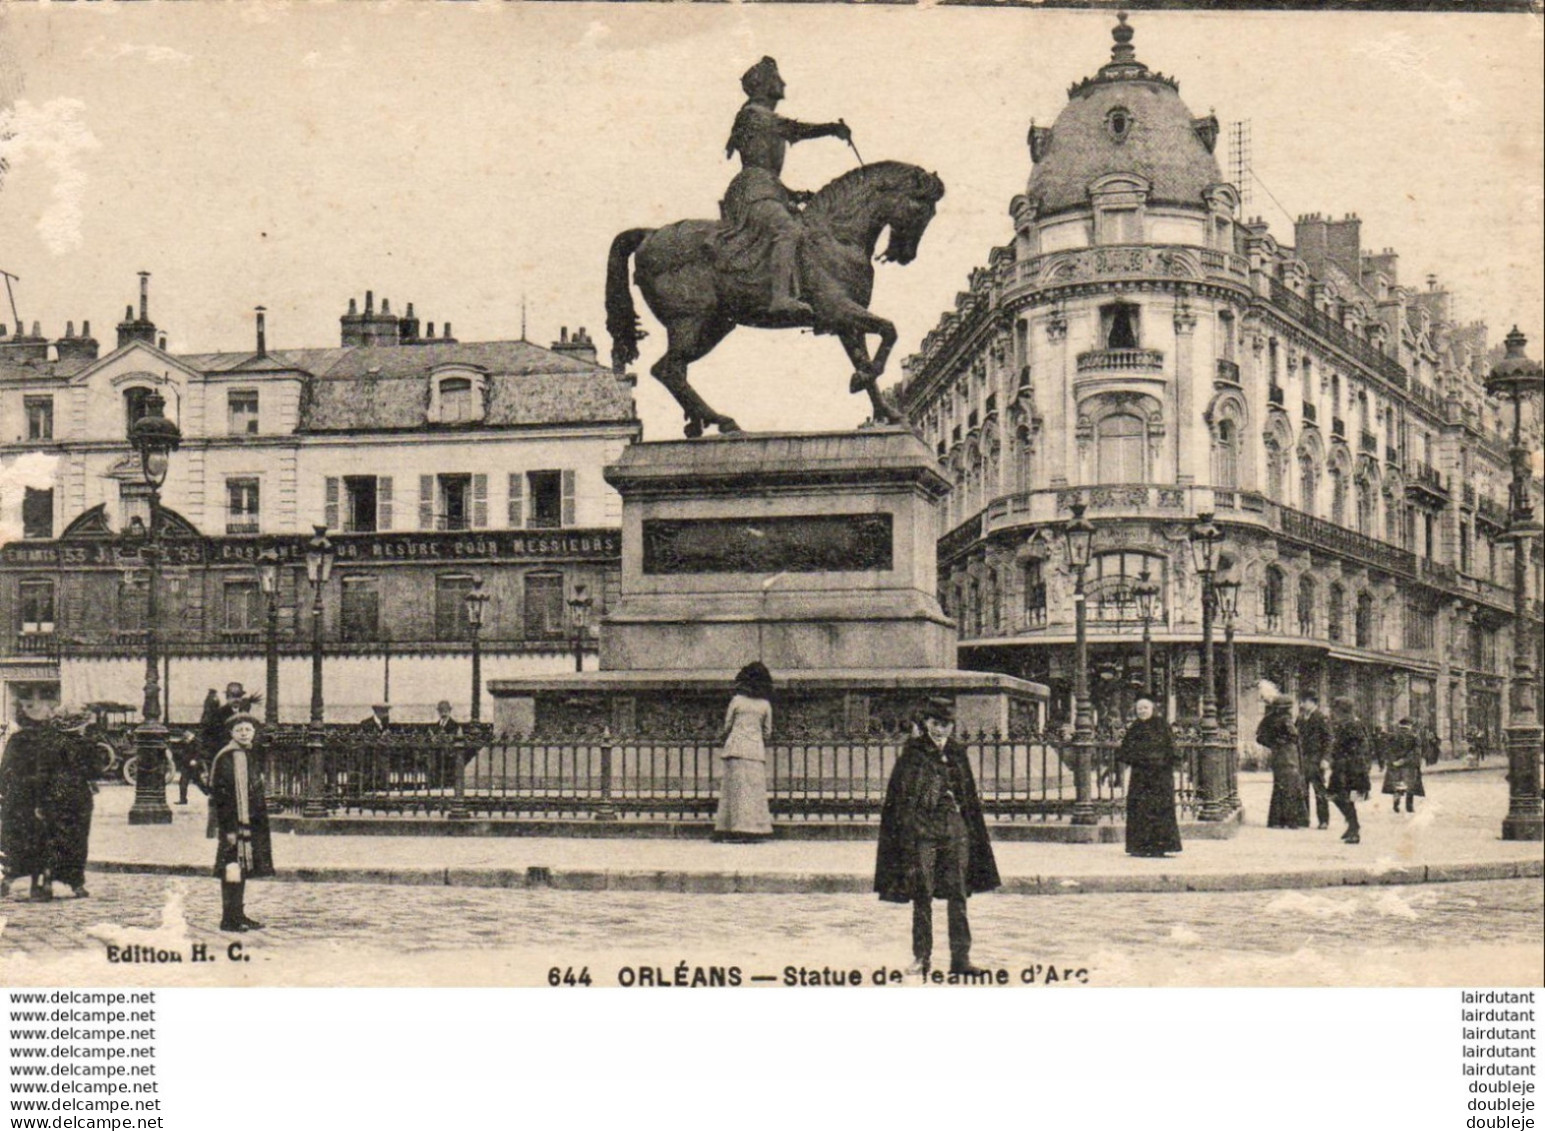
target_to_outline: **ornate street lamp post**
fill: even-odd
[[[1224,626],[1225,656],[1224,686],[1227,696],[1222,713],[1222,725],[1232,735],[1237,735],[1238,717],[1237,670],[1234,635],[1240,582],[1232,577],[1223,577],[1214,582],[1215,601]]]
[[[1152,582],[1150,571],[1146,568],[1139,574],[1139,580],[1132,590],[1142,624],[1143,664],[1144,676],[1144,694],[1150,698],[1154,697],[1153,674],[1153,662],[1151,627],[1157,599],[1160,591],[1158,586]]]
[[[1075,804],[1072,819],[1073,825],[1094,825],[1097,821],[1092,795],[1092,714],[1089,696],[1087,622],[1085,585],[1087,568],[1090,563],[1095,526],[1084,517],[1085,507],[1080,502],[1071,505],[1072,517],[1063,529],[1067,563],[1074,576],[1075,648],[1073,681],[1075,768]]]
[[[1199,790],[1201,801],[1197,817],[1202,820],[1221,820],[1225,816],[1226,802],[1219,743],[1213,640],[1213,619],[1216,612],[1216,595],[1214,588],[1218,544],[1223,540],[1223,534],[1213,522],[1212,512],[1199,515],[1189,534],[1196,572],[1202,581],[1202,679],[1200,732],[1202,751],[1199,768]]]
[[[165,798],[165,753],[168,731],[161,721],[158,643],[158,590],[160,559],[159,532],[160,491],[167,477],[170,454],[180,446],[181,435],[177,425],[164,417],[165,398],[153,390],[145,399],[145,414],[130,429],[130,442],[140,457],[144,479],[149,488],[149,518],[147,535],[140,548],[147,570],[146,643],[146,673],[142,711],[143,720],[135,734],[138,770],[134,800],[127,818],[130,825],[170,824],[173,816]]]
[[[270,727],[278,723],[279,671],[278,642],[279,597],[279,554],[270,546],[260,553],[258,559],[258,572],[261,589],[265,596],[266,606],[265,669],[266,673],[264,715],[265,724]]]
[[[481,679],[481,651],[480,636],[484,621],[485,608],[490,598],[482,589],[483,579],[476,575],[473,579],[473,587],[464,597],[471,644],[471,694],[470,719],[473,723],[480,721]]]
[[[1487,393],[1513,402],[1513,433],[1509,452],[1512,474],[1507,538],[1513,542],[1514,628],[1514,665],[1507,736],[1510,792],[1509,809],[1502,828],[1503,840],[1545,840],[1545,819],[1542,815],[1541,778],[1541,744],[1545,736],[1537,709],[1537,683],[1529,619],[1528,583],[1531,543],[1543,530],[1533,511],[1531,498],[1532,452],[1523,444],[1522,423],[1523,402],[1545,391],[1545,368],[1525,356],[1526,337],[1515,326],[1505,339],[1506,354],[1487,377]]]
[[[576,672],[583,672],[583,656],[588,626],[588,619],[593,600],[588,594],[586,584],[580,583],[575,586],[575,596],[567,601],[571,614],[575,667]]]
[[[302,815],[308,817],[324,817],[330,814],[326,792],[323,678],[323,590],[330,577],[335,559],[335,549],[326,536],[326,525],[314,525],[315,536],[307,544],[306,569],[313,593],[312,614],[312,678],[310,712],[307,740],[309,769],[307,795],[304,801]]]

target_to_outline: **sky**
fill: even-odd
[[[878,265],[873,309],[896,322],[901,336],[886,384],[993,247],[1012,237],[1007,204],[1028,178],[1027,126],[1054,122],[1070,85],[1108,60],[1112,11],[823,5],[254,3],[239,5],[5,5],[0,27],[0,267],[12,273],[20,316],[52,337],[87,318],[106,347],[143,270],[151,272],[151,313],[176,352],[251,348],[253,306],[266,305],[270,348],[333,346],[348,299],[372,291],[469,341],[520,337],[523,305],[534,342],[585,325],[606,357],[602,278],[611,237],[625,229],[711,215],[737,166],[723,155],[744,69],[766,53],[778,59],[789,90],[782,112],[805,121],[845,119],[865,160],[900,159],[937,171],[948,191],[912,265]],[[1540,358],[1545,294],[1541,22],[1530,15],[1136,12],[1137,58],[1175,78],[1192,113],[1251,122],[1256,181],[1250,207],[1291,243],[1291,215],[1359,213],[1366,247],[1400,251],[1401,282],[1420,286],[1431,272],[1456,293],[1461,316],[1488,321],[1494,340],[1518,322]],[[711,405],[753,430],[849,428],[867,416],[867,399],[847,394],[848,366],[836,339],[741,329],[691,373]],[[647,313],[637,397],[647,439],[679,436],[680,412],[646,372],[663,348],[663,332]],[[855,165],[854,153],[833,138],[795,146],[784,169],[791,187],[813,189]]]

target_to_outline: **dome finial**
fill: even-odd
[[[1115,43],[1112,49],[1112,63],[1131,63],[1135,58],[1135,50],[1131,45],[1135,32],[1127,23],[1128,13],[1123,10],[1117,13],[1118,24],[1112,29],[1112,37]]]

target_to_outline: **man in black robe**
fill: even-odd
[[[30,877],[30,898],[39,902],[52,899],[50,812],[50,794],[65,757],[64,737],[50,722],[54,705],[46,696],[34,695],[19,702],[18,729],[9,737],[0,760],[0,849],[5,857],[3,879],[0,883],[0,897],[8,895],[13,878],[20,876]]]
[[[1331,755],[1331,730],[1323,713],[1319,711],[1318,699],[1312,692],[1301,695],[1297,725],[1302,773],[1306,783],[1312,789],[1318,830],[1324,830],[1329,828],[1329,796],[1327,790],[1326,777]]]
[[[907,740],[890,777],[883,807],[874,886],[882,901],[912,903],[914,964],[908,972],[926,976],[930,969],[933,940],[932,899],[946,899],[952,973],[974,975],[983,972],[970,964],[971,937],[967,915],[967,896],[1001,886],[973,776],[963,746],[954,739],[954,706],[949,699],[931,699],[923,712],[922,733]]]

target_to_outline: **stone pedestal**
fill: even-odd
[[[936,558],[940,499],[949,487],[929,449],[907,429],[884,427],[843,433],[747,435],[633,445],[605,474],[623,500],[621,596],[600,621],[600,672],[490,682],[497,732],[587,735],[700,736],[718,733],[737,669],[760,658],[776,679],[776,729],[784,735],[854,735],[901,732],[922,700],[935,695],[953,698],[963,732],[1029,733],[1044,720],[1045,687],[1002,675],[957,670],[955,626],[938,605]]]
[[[927,447],[906,429],[888,428],[832,434],[767,434],[633,445],[605,475],[623,496],[622,600],[601,623],[601,669],[612,671],[683,671],[731,668],[759,658],[773,671],[954,668],[955,631],[938,605],[935,548],[939,535],[936,503],[948,487]]]

